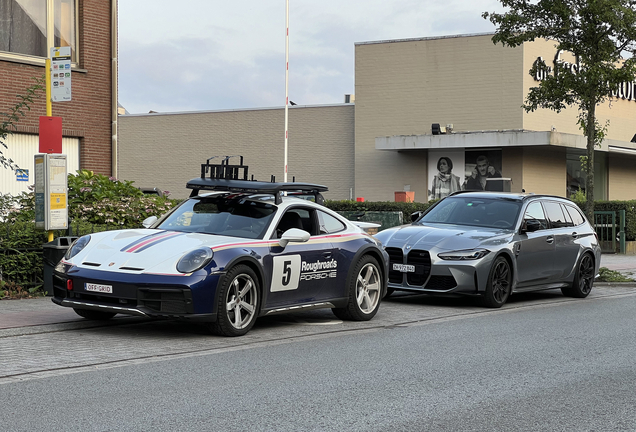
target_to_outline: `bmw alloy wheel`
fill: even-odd
[[[595,265],[593,257],[590,253],[585,253],[581,258],[577,266],[577,270],[572,285],[561,289],[564,295],[577,298],[586,298],[590,293],[593,287],[595,272]]]
[[[484,306],[494,308],[498,308],[505,304],[510,295],[512,287],[512,273],[509,262],[503,257],[499,256],[494,261],[489,276],[485,292],[482,299]]]

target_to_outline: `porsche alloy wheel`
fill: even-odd
[[[218,309],[217,321],[211,324],[211,329],[214,333],[225,336],[240,336],[245,334],[251,329],[254,324],[258,314],[259,302],[259,289],[258,280],[253,270],[247,266],[243,265],[238,265],[230,270],[226,275],[220,287],[218,299]]]
[[[485,292],[482,298],[482,302],[484,306],[492,308],[498,308],[504,305],[508,299],[510,295],[512,287],[512,271],[508,262],[504,257],[500,256],[495,259],[491,268]]]
[[[570,287],[562,288],[562,293],[567,296],[578,298],[584,298],[588,296],[592,289],[594,280],[595,266],[592,256],[589,253],[585,253],[582,257],[578,264],[576,273],[572,284]]]
[[[348,293],[349,297],[349,302],[345,308],[336,308],[332,309],[334,314],[341,319],[363,321],[369,320],[377,313],[382,295],[382,279],[377,260],[371,256],[367,255],[360,259],[355,267],[352,280],[349,281]]]

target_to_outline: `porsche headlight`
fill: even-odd
[[[447,252],[439,253],[437,256],[443,260],[475,260],[480,259],[487,255],[491,251],[484,249],[473,249],[471,250],[463,250]]]
[[[181,258],[177,264],[176,268],[178,272],[185,273],[190,273],[200,269],[210,262],[213,256],[213,251],[209,248],[200,248],[192,251],[188,253]]]
[[[91,235],[87,235],[81,237],[74,242],[72,244],[67,251],[63,257],[68,260],[76,255],[81,251],[87,246],[91,239]]]

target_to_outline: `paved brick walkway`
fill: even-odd
[[[607,254],[603,254],[601,260],[601,266],[607,268],[611,270],[619,271],[624,274],[630,274],[636,279],[636,255]]]

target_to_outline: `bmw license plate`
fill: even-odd
[[[415,272],[416,270],[415,266],[413,265],[402,264],[394,263],[392,267],[393,270],[405,273],[410,272]]]
[[[112,293],[113,291],[113,287],[109,285],[105,285],[90,283],[85,283],[85,290],[87,291],[105,293]]]

